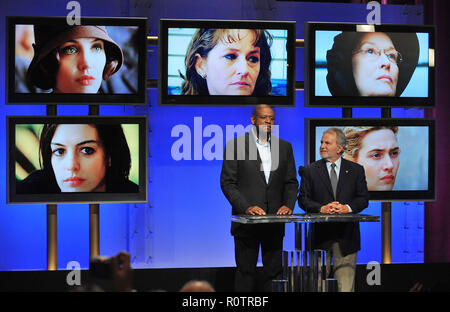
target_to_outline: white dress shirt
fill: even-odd
[[[270,140],[270,136],[268,141],[264,143],[257,137],[255,127],[253,127],[251,132],[252,132],[258,151],[262,164],[264,172],[266,183],[268,183],[270,175],[271,167],[271,159]]]
[[[339,176],[341,165],[342,159],[340,156],[339,159],[334,162],[335,166],[336,165],[335,169],[337,176],[339,182]],[[331,161],[327,161],[326,164],[329,176],[331,175],[331,171],[332,167],[331,166],[332,162]]]

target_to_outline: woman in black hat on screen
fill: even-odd
[[[51,25],[34,25],[35,42],[33,46],[35,53],[27,72],[27,80],[29,84],[45,90],[50,90],[54,93],[98,93],[102,80],[107,80],[118,71],[123,62],[123,55],[122,50],[109,36],[104,26],[70,26],[62,21],[60,24],[51,23]]]
[[[417,65],[419,54],[419,42],[415,33],[393,33],[371,32],[343,32],[334,38],[333,48],[327,51],[327,83],[332,96],[400,96],[408,84]]]

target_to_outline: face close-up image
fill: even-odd
[[[399,70],[398,64],[401,60],[401,54],[395,48],[389,37],[383,33],[368,33],[363,36],[358,44],[357,50],[353,51],[352,64],[354,78],[358,91],[361,96],[395,96]]]
[[[105,151],[95,126],[87,124],[65,124],[57,127],[51,142],[51,162],[57,183],[62,192],[103,192],[106,190],[105,179],[105,174],[108,160],[105,157]]]
[[[208,90],[210,95],[249,95],[253,93],[260,70],[260,47],[255,46],[256,35],[253,30],[233,30],[228,34],[224,34],[223,38],[220,38],[214,48],[208,53],[207,57],[202,57],[198,54],[196,66],[197,72],[207,81]]]

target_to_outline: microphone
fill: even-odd
[[[299,166],[298,173],[300,177],[303,177],[304,169],[305,169],[304,166]]]

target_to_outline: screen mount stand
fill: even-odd
[[[95,204],[89,204],[89,254],[90,258],[100,255],[99,236],[99,204],[97,203]],[[89,105],[89,115],[94,116],[99,116],[99,105]]]
[[[391,210],[392,202],[383,202],[382,205],[382,264],[392,264],[391,251]],[[391,108],[382,108],[381,111],[382,118],[391,118]]]
[[[57,270],[57,204],[47,204],[47,270],[52,271]],[[47,116],[57,116],[57,105],[46,105],[46,112]]]

